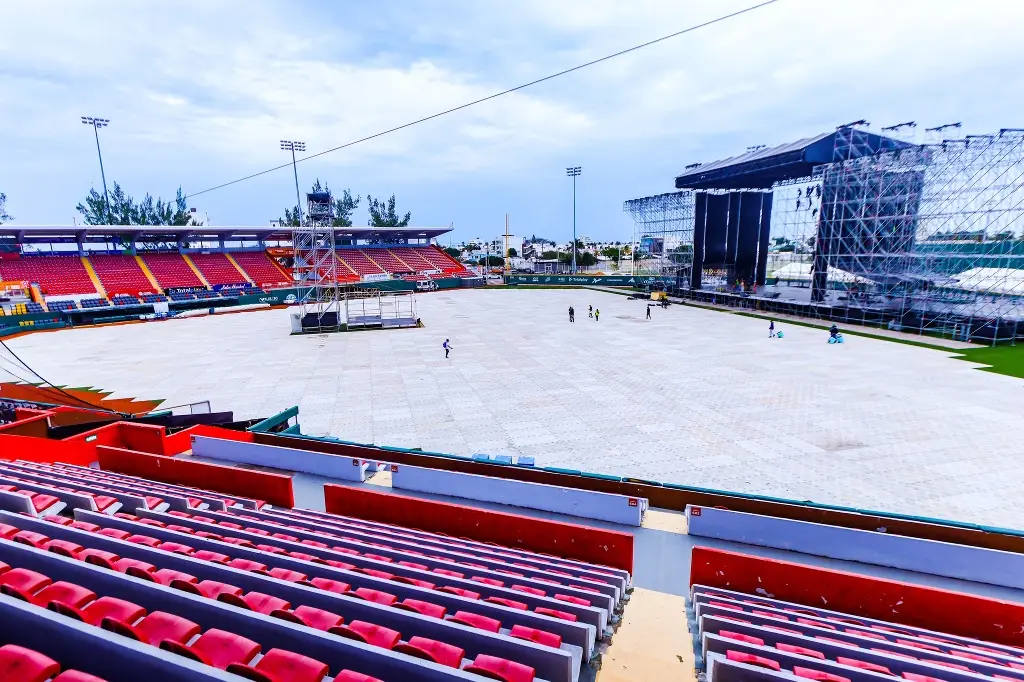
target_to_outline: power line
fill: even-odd
[[[86,406],[93,410],[115,414],[122,417],[129,417],[130,415],[123,413],[91,403],[71,394],[48,381],[26,363],[0,338],[0,345],[9,353],[32,375],[38,378],[44,385],[44,390],[57,392],[77,403],[81,406]],[[6,372],[20,379],[21,377],[8,369],[5,369]],[[21,379],[26,383],[33,383]]]
[[[559,77],[668,40],[739,16],[775,3],[781,0],[766,0],[759,3],[658,38],[599,58],[466,103],[350,142],[298,159],[297,163],[335,152],[377,138],[468,108]],[[285,168],[290,164],[283,164],[199,191],[186,195],[187,199],[252,179]]]

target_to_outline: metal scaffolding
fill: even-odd
[[[307,214],[303,224],[295,227],[292,234],[294,249],[294,278],[299,288],[300,319],[303,331],[337,331],[340,326],[340,293],[338,283],[338,261],[336,257],[336,237],[333,225],[333,202],[329,193],[323,192],[307,193]]]
[[[990,135],[971,135],[958,139],[935,140],[937,132],[954,132],[960,124],[949,124],[920,131],[912,121],[885,129],[890,138],[869,135],[864,122],[838,127],[831,162],[814,167],[810,176],[771,184],[772,202],[765,286],[742,287],[710,277],[696,279],[700,289],[692,289],[683,274],[693,266],[694,219],[698,193],[714,195],[716,190],[683,191],[627,201],[624,205],[642,235],[661,238],[665,254],[649,260],[657,274],[676,276],[680,295],[718,303],[889,328],[961,340],[996,342],[1024,338],[1024,130],[1006,129]],[[933,140],[923,145],[909,142],[921,138]]]
[[[637,240],[644,258],[636,262],[636,273],[641,274],[651,274],[688,280],[693,259],[694,205],[693,192],[686,190],[624,201],[623,210],[630,214],[636,224]]]
[[[1013,340],[1018,334],[1017,325],[1024,314],[1024,131],[1002,130],[998,134],[974,136],[845,160],[817,168],[812,181],[822,192],[816,223],[782,218],[787,242],[814,243],[808,282],[812,302],[846,310],[848,319],[884,322],[888,327],[959,339]],[[806,263],[806,255],[792,251],[792,263]],[[786,281],[778,275],[792,264],[774,270],[778,284]]]

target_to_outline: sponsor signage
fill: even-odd
[[[650,284],[662,279],[655,276],[590,276],[568,275],[507,275],[506,280],[508,284],[570,285],[632,286]]]
[[[376,274],[367,274],[361,276],[361,281],[366,282],[375,282],[386,281],[390,279],[390,275],[386,273],[380,273]]]

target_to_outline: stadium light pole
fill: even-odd
[[[108,224],[112,224],[112,214],[109,202],[109,196],[105,180],[105,175],[98,137],[98,129],[109,125],[110,121],[106,119],[82,116],[81,120],[83,124],[91,125],[93,127],[101,171],[101,176],[104,188],[105,205],[107,210]]]
[[[297,201],[298,217],[300,226],[302,222],[301,200],[300,197],[299,185],[297,177],[297,171],[295,153],[296,151],[305,152],[305,143],[298,141],[289,141],[281,140],[281,149],[290,151],[292,156],[293,164],[293,172],[294,176]]]
[[[572,274],[576,274],[577,270],[577,259],[576,255],[577,249],[576,226],[576,179],[581,173],[581,167],[566,167],[567,176],[573,177],[573,232],[572,255]]]

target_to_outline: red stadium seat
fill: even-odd
[[[40,533],[26,530],[20,530],[8,539],[18,543],[23,544],[37,548],[44,549],[46,545],[49,541],[48,537]]]
[[[158,545],[158,549],[179,554],[190,555],[194,553],[194,548],[187,545],[175,542],[163,542]]]
[[[264,544],[257,544],[255,548],[264,552],[276,554],[287,554],[293,556],[297,553],[291,553],[281,548],[275,546]],[[298,558],[304,558],[302,557],[295,557]]]
[[[255,561],[243,558],[235,558],[228,561],[226,565],[235,568],[247,571],[255,571],[264,572],[268,569],[266,565]]]
[[[483,577],[479,576],[471,576],[470,580],[493,586],[500,587],[504,587],[504,582],[496,579]]]
[[[798,677],[814,680],[818,682],[851,682],[849,678],[822,671],[815,670],[799,666],[793,666],[793,674]]]
[[[56,662],[40,653],[23,647],[9,644],[0,647],[0,680],[7,682],[43,682],[50,679],[60,671],[60,665]]]
[[[574,622],[577,622],[577,616],[573,614],[559,610],[553,609],[546,607],[537,607],[534,612],[541,614]]]
[[[228,556],[217,552],[206,550],[198,550],[191,555],[195,558],[205,561],[210,561],[218,563],[226,563],[231,559]]]
[[[295,608],[292,612],[302,624],[315,629],[325,631],[329,631],[331,627],[335,627],[344,623],[344,619],[339,615],[332,612],[310,606],[300,605]]]
[[[472,663],[464,667],[463,670],[493,679],[501,680],[505,682],[532,682],[535,676],[535,670],[531,667],[502,658],[481,654],[480,653]]]
[[[452,616],[451,620],[461,624],[495,633],[499,632],[502,623],[498,620],[481,615],[462,611],[458,611]]]
[[[341,671],[334,679],[334,682],[384,682],[380,679],[346,669]]]
[[[152,580],[152,574],[155,570],[155,566],[143,561],[131,558],[122,558],[114,563],[115,570],[137,577],[141,577]]]
[[[290,582],[301,582],[307,580],[307,576],[299,572],[282,568],[271,568],[268,574],[276,578]]]
[[[486,597],[484,601],[505,606],[519,610],[528,610],[528,605],[522,602],[517,601],[501,597]]]
[[[218,597],[219,601],[244,608],[267,615],[276,610],[288,610],[291,606],[289,602],[274,596],[258,592],[249,592],[240,597],[236,595],[227,594],[223,594]]]
[[[446,569],[437,568],[432,571],[433,572],[441,575],[445,575],[450,577],[461,578],[465,577],[463,573]]]
[[[574,596],[562,594],[554,594],[554,599],[581,606],[591,606],[591,602],[588,600]]]
[[[31,602],[46,609],[51,602],[55,602],[80,609],[97,598],[96,594],[90,590],[70,582],[58,581],[41,590],[32,597]]]
[[[753,665],[770,669],[776,671],[780,671],[781,667],[777,661],[752,654],[740,652],[732,650],[726,650],[727,660]]]
[[[62,540],[51,540],[45,544],[43,548],[51,552],[64,556],[72,558],[78,558],[83,547],[73,542]]]
[[[442,618],[446,615],[447,609],[443,606],[420,600],[407,598],[401,602],[393,604],[394,607],[404,610],[417,612],[423,615],[438,618]]]
[[[170,569],[163,568],[155,571],[152,575],[153,579],[158,583],[163,585],[170,586],[173,581],[177,580],[189,583],[198,583],[198,579],[190,574]]]
[[[405,643],[400,643],[393,647],[395,651],[450,667],[459,668],[465,655],[465,650],[453,645],[422,637],[415,636]]]
[[[123,530],[115,528],[103,528],[97,531],[98,534],[117,539],[124,539],[133,534]]]
[[[334,634],[375,646],[391,649],[400,641],[400,633],[385,627],[370,623],[356,620],[346,625],[332,627],[329,631]]]
[[[510,636],[521,639],[556,648],[560,648],[562,643],[561,636],[534,628],[516,624],[511,627]]]
[[[731,631],[724,630],[720,630],[717,634],[721,637],[756,645],[763,646],[764,644],[764,640],[760,638]]]
[[[511,586],[512,590],[543,597],[546,596],[546,592],[538,588],[531,587],[522,585],[515,584]]]
[[[824,653],[811,649],[785,643],[778,643],[775,645],[778,650],[786,652],[820,659],[824,660],[826,658]]]
[[[31,601],[32,596],[53,582],[50,578],[34,571],[20,568],[15,568],[0,574],[0,593],[27,601]]]
[[[145,609],[137,605],[127,601],[111,597],[101,597],[87,605],[81,610],[81,618],[84,622],[98,626],[106,619],[127,624],[132,624],[145,615]]]
[[[229,672],[257,682],[321,682],[328,673],[328,666],[315,659],[291,652],[278,649],[271,649],[252,667],[235,663],[227,666]]]
[[[839,656],[835,659],[839,664],[885,674],[888,675],[892,675],[891,671],[888,667],[881,665],[850,658]]]
[[[442,591],[464,597],[470,599],[476,600],[480,599],[480,593],[452,586],[443,586],[438,588],[438,591]]]
[[[230,632],[216,629],[209,629],[190,645],[185,645],[168,640],[161,643],[160,648],[164,649],[214,667],[225,670],[232,664],[247,664],[261,651],[258,643]]]
[[[316,577],[309,581],[310,584],[321,589],[340,594],[348,593],[352,587],[347,583],[326,578]]]
[[[435,589],[435,583],[405,576],[394,576],[392,580],[402,583],[417,586],[426,589]]]
[[[353,570],[357,568],[355,565],[345,562],[338,561],[334,560],[324,560],[323,563],[330,566],[344,570]]]
[[[91,532],[96,532],[100,530],[100,526],[88,522],[78,521],[73,521],[69,524],[69,528],[70,527]]]
[[[365,600],[384,605],[393,605],[397,600],[397,596],[385,592],[368,588],[360,587],[350,594]]]
[[[114,565],[120,558],[117,554],[103,550],[87,548],[80,551],[78,555],[79,560],[108,569],[114,569]]]
[[[172,586],[179,589],[201,595],[208,598],[214,599],[218,599],[223,595],[230,595],[241,596],[242,592],[241,588],[228,584],[210,580],[204,580],[197,584],[187,583],[183,581],[173,581]]]

